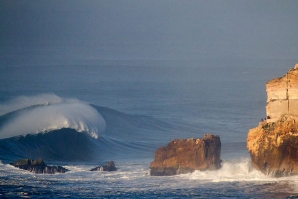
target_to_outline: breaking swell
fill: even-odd
[[[25,97],[19,97],[0,105],[0,155],[2,160],[26,157],[35,158],[41,157],[45,159],[58,160],[79,160],[83,158],[89,158],[93,142],[103,133],[106,127],[105,121],[98,111],[93,107],[88,104],[75,99],[64,99],[52,94],[44,94],[44,95]]]
[[[20,97],[0,105],[0,161],[7,162],[22,158],[42,158],[48,162],[72,162],[77,161],[99,162],[114,159],[143,157],[147,154],[150,158],[157,146],[161,146],[157,136],[152,136],[152,133],[166,132],[172,127],[165,123],[150,117],[138,115],[130,115],[105,107],[96,106],[73,99],[64,99],[52,94],[46,94],[44,95],[25,97]]]

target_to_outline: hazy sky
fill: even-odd
[[[286,59],[296,59],[298,55],[298,0],[282,0],[278,1],[272,0],[248,0],[244,1],[238,0],[187,0],[124,0],[120,1],[112,0],[101,1],[73,0],[0,0],[0,37],[1,53],[14,49],[44,52],[58,51],[64,55],[71,54],[93,59],[187,59],[242,58],[271,59],[275,58]]]

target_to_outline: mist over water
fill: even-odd
[[[40,105],[55,104],[60,103],[64,100],[54,94],[38,94],[40,95],[33,96],[27,97],[29,96],[22,96],[16,97],[8,101],[1,104],[0,105],[0,115],[3,115],[7,113],[11,112],[28,107],[36,105]]]

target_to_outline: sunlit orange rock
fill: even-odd
[[[250,154],[253,167],[261,171],[266,174],[275,176],[292,175],[297,175],[298,173],[298,117],[291,116],[285,115],[275,122],[265,123],[267,122],[261,122],[258,126],[254,128],[249,130],[247,140],[247,147]]]
[[[298,175],[298,63],[294,68],[290,70],[282,77],[268,81],[266,85],[267,97],[268,95],[266,110],[267,119],[260,122],[258,126],[249,130],[247,140],[247,148],[251,157],[252,166],[266,174],[275,176],[292,175]]]
[[[160,147],[155,153],[155,157],[154,161],[150,165],[150,175],[155,176],[164,176],[180,174],[192,172],[195,170],[215,170],[221,168],[221,161],[220,157],[221,151],[221,146],[220,137],[215,135],[205,134],[204,138],[200,138],[194,139],[195,138],[185,139],[176,139],[172,141],[165,147]]]

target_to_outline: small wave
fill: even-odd
[[[96,109],[89,105],[74,99],[63,99],[55,95],[40,95],[38,96],[17,98],[12,100],[5,105],[1,105],[0,108],[1,113],[14,113],[10,115],[9,120],[5,120],[5,123],[1,125],[0,134],[0,139],[8,138],[21,135],[43,133],[64,128],[68,128],[73,129],[79,132],[84,132],[97,139],[100,133],[104,132],[106,125],[105,121],[98,111]],[[21,101],[19,105],[14,103],[18,103]],[[24,102],[20,99],[25,99]]]

